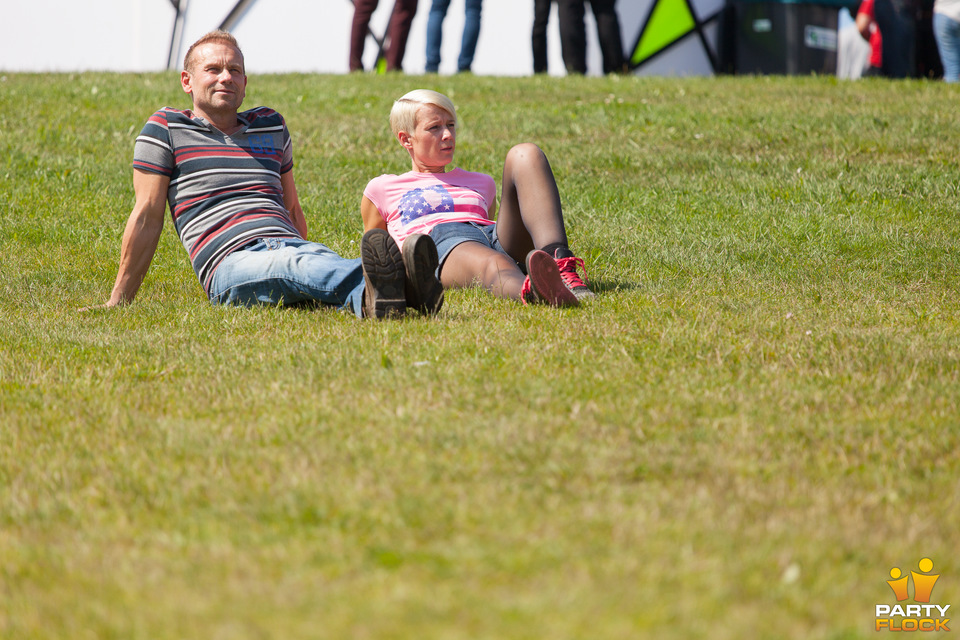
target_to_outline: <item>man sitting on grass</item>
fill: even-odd
[[[217,30],[202,37],[188,49],[181,74],[182,89],[192,97],[193,110],[161,109],[152,114],[136,141],[133,166],[136,201],[124,231],[117,280],[105,308],[132,302],[156,253],[167,201],[176,230],[204,290],[213,304],[268,305],[316,302],[352,310],[358,317],[381,317],[405,313],[408,303],[425,313],[436,313],[442,303],[442,288],[435,275],[437,256],[433,241],[424,235],[402,252],[385,230],[363,234],[360,259],[345,259],[324,245],[307,241],[307,226],[294,183],[291,138],[281,114],[262,106],[238,113],[247,85],[243,55],[233,35]]]

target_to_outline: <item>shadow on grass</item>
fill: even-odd
[[[440,312],[440,316],[455,317],[459,319],[475,318],[480,306],[484,306],[484,300],[494,301],[499,299],[478,290],[470,292],[464,290],[447,290],[447,299]],[[287,310],[310,313],[341,313],[347,316],[354,316],[352,309],[336,307],[315,301],[302,301],[289,304],[269,304],[265,303],[233,306],[232,309],[248,309]],[[638,281],[607,279],[589,279],[588,286],[598,296],[610,293],[624,292],[641,289],[643,285]],[[401,318],[411,319],[421,317],[419,313],[409,312]],[[465,297],[457,302],[461,295]],[[501,301],[511,305],[510,301]]]

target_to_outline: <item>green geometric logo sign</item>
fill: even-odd
[[[653,7],[647,23],[631,59],[631,64],[635,66],[640,64],[653,55],[682,38],[696,28],[696,21],[686,0],[658,0]]]
[[[705,60],[714,73],[719,72],[720,64],[717,35],[719,22],[726,3],[722,0],[652,0],[645,10],[637,6],[638,12],[633,12],[627,28],[637,34],[629,58],[630,68],[635,69],[650,64],[654,58],[678,61],[681,70],[691,59],[691,54],[698,62],[692,63],[699,66]],[[676,47],[676,51],[682,51],[677,58],[671,58],[667,51]],[[645,0],[633,0],[639,4]]]

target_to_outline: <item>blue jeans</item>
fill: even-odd
[[[933,13],[933,27],[937,45],[944,71],[944,81],[951,83],[960,81],[960,23],[940,13]]]
[[[361,259],[345,259],[324,245],[299,239],[264,238],[245,248],[230,253],[217,267],[211,282],[210,299],[212,303],[248,306],[292,304],[304,302],[317,302],[352,310],[358,317],[362,317],[362,297],[364,286]]]
[[[458,60],[458,71],[470,71],[477,46],[479,36],[482,0],[466,0],[464,31],[462,37],[460,53]],[[427,27],[426,64],[425,71],[437,73],[441,58],[440,54],[442,39],[442,25],[451,0],[433,0],[429,14]]]

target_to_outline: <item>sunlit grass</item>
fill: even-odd
[[[247,103],[280,109],[294,133],[297,181],[312,237],[354,258],[361,231],[358,203],[367,179],[409,166],[385,122],[392,100],[418,85],[448,92],[460,109],[459,164],[498,177],[509,145],[530,139],[545,148],[559,181],[570,236],[600,297],[586,308],[560,311],[501,302],[475,290],[450,292],[438,318],[369,323],[329,309],[226,309],[209,306],[169,223],[139,298],[129,308],[80,314],[75,309],[107,299],[116,272],[120,235],[133,201],[130,166],[134,137],[156,106],[188,106],[172,74],[5,75],[0,84],[0,631],[3,638],[873,638],[874,604],[890,601],[888,570],[931,557],[942,576],[933,594],[940,603],[958,603],[959,361],[956,89],[931,82],[836,82],[828,78],[526,78],[280,75],[251,77]]]

